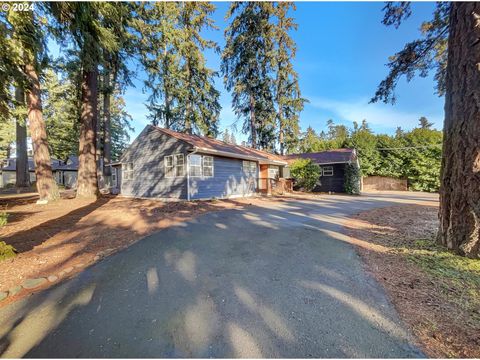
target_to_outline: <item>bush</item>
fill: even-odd
[[[13,257],[16,255],[16,251],[14,247],[5,243],[6,242],[2,241],[0,243],[0,261]]]
[[[306,191],[312,191],[315,187],[319,179],[321,169],[318,165],[314,163],[309,159],[296,159],[290,166],[290,172],[291,176],[295,179],[295,186],[300,189]]]
[[[7,212],[3,211],[4,212],[0,212],[0,227],[1,227],[7,224],[8,214]]]
[[[344,184],[346,193],[349,194],[359,195],[360,193],[360,179],[361,177],[360,172],[360,168],[355,164],[347,164],[345,168],[345,182]]]

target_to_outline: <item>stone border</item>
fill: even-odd
[[[40,287],[46,284],[51,284],[57,282],[71,273],[76,269],[82,269],[99,261],[114,252],[115,249],[110,248],[99,252],[94,256],[90,262],[86,263],[79,263],[72,266],[67,267],[55,274],[51,274],[44,277],[33,278],[29,278],[25,279],[22,283],[12,287],[6,291],[0,291],[0,302],[8,298],[12,298],[20,293],[24,290],[32,290]]]

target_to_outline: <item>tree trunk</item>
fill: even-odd
[[[447,88],[445,103],[445,113],[443,155],[442,161],[439,216],[440,224],[438,235],[439,242],[460,254],[475,258],[480,257],[480,85],[480,3],[468,2],[453,2],[451,6],[449,38],[448,45]]]
[[[79,163],[78,176],[77,197],[91,197],[96,198],[98,195],[97,170],[96,161],[96,144],[97,112],[97,80],[98,70],[96,66],[90,70],[83,70],[82,77],[81,112],[81,120],[79,146]]]
[[[30,84],[30,88],[27,94],[28,118],[31,138],[32,138],[36,183],[37,190],[41,201],[48,200],[54,200],[59,198],[59,193],[57,185],[53,177],[45,123],[43,119],[40,92],[40,85],[37,73],[35,67],[28,63],[25,67],[25,72]]]
[[[250,125],[252,148],[256,149],[257,147],[256,127],[255,112],[255,101],[252,94],[251,96],[250,94]]]
[[[111,73],[107,72],[104,77],[104,86],[106,90],[104,95],[103,104],[103,112],[104,116],[103,129],[103,173],[107,187],[110,187],[111,167],[110,168],[111,160],[111,113],[110,109],[111,105],[111,100],[112,92],[110,88],[110,74]]]
[[[27,134],[26,123],[25,118],[18,117],[16,120],[16,187],[22,188],[23,187],[30,187],[29,174],[28,164],[27,143]],[[24,91],[22,87],[16,87],[15,92],[15,99],[17,104],[23,107],[25,103],[25,95]]]
[[[280,114],[280,110],[279,113],[279,140],[280,154],[283,155],[284,155],[284,131],[283,120]]]

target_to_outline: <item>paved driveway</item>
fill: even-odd
[[[344,357],[417,357],[422,355],[411,343],[408,335],[381,288],[366,272],[358,255],[342,233],[341,221],[348,215],[365,209],[397,203],[433,199],[432,195],[416,193],[368,194],[362,197],[324,196],[315,199],[293,199],[281,202],[266,202],[264,206],[206,214],[190,222],[170,228],[148,237],[127,249],[90,268],[74,279],[0,310],[0,354],[5,357]]]

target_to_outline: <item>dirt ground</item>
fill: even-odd
[[[438,208],[436,203],[419,205],[403,205],[377,209],[361,213],[346,223],[352,243],[356,245],[370,272],[383,285],[401,317],[416,336],[425,353],[431,357],[480,357],[480,283],[480,274],[475,263],[473,272],[462,274],[469,276],[470,283],[452,280],[449,276],[449,267],[442,268],[444,259],[450,257],[459,262],[479,261],[461,258],[435,246],[435,236],[438,225]],[[434,251],[422,251],[426,244]],[[431,266],[433,272],[425,271],[425,265]]]
[[[145,236],[151,233],[206,212],[215,211],[236,207],[244,207],[260,199],[223,200],[195,202],[164,202],[153,200],[134,199],[118,197],[103,197],[95,201],[69,198],[73,194],[68,194],[58,201],[45,205],[36,205],[37,195],[25,195],[0,196],[0,209],[8,209],[8,224],[0,229],[0,240],[14,246],[18,253],[16,257],[2,261],[0,269],[0,291],[5,291],[22,283],[25,279],[43,277],[53,275],[58,277],[56,281],[46,283],[34,290],[37,291],[74,274],[93,263],[96,255],[105,256],[128,246]],[[1,307],[34,291],[23,290],[20,293],[1,302]]]

